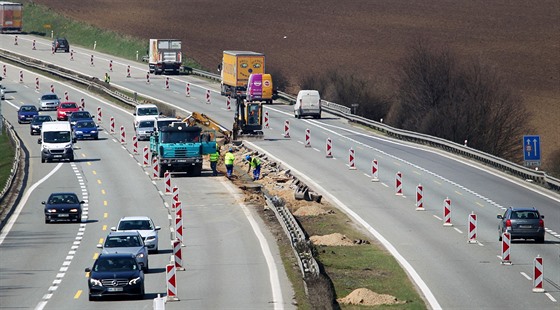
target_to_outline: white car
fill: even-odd
[[[126,231],[138,231],[142,237],[143,240],[146,247],[150,252],[157,253],[158,251],[158,231],[162,228],[159,226],[155,226],[153,222],[149,217],[143,216],[130,216],[121,218],[117,226],[118,227],[111,227],[111,231],[117,231],[121,232]]]
[[[145,120],[150,120],[154,121],[155,119],[159,114],[159,110],[157,106],[153,104],[140,104],[142,105],[137,105],[135,108],[133,124],[135,129],[138,127],[140,121]]]

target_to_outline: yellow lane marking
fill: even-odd
[[[434,180],[434,184],[435,183],[439,185],[440,185],[442,184],[438,181]]]
[[[74,296],[74,299],[77,299],[81,296],[82,290],[78,290]]]
[[[104,213],[104,218],[107,218],[108,217],[108,213]]]
[[[91,166],[91,162],[87,162],[87,165]]]
[[[105,231],[107,230],[107,225],[103,225],[102,230]]]
[[[475,203],[481,207],[484,207],[484,205],[478,202]]]
[[[99,253],[94,253],[93,258],[94,260],[98,258],[99,257]]]
[[[461,192],[457,191],[454,192],[457,193],[457,194],[462,196],[463,194]]]
[[[106,206],[108,205],[108,204],[106,200],[103,202],[105,207]]]
[[[99,178],[97,181],[98,184],[102,184],[101,180]]]
[[[103,243],[104,239],[102,238],[100,238],[98,243],[101,244]]]
[[[104,196],[106,194],[105,190],[102,189],[101,192]]]

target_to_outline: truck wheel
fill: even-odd
[[[192,176],[201,176],[202,168],[202,164],[198,164],[196,165],[191,168]]]

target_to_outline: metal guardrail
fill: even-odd
[[[15,144],[15,150],[14,159],[11,171],[6,183],[3,189],[0,193],[0,203],[3,201],[7,193],[10,189],[12,187],[13,181],[19,169],[19,161],[21,150],[21,146],[18,137],[17,137],[12,125],[7,120],[3,118],[3,125],[7,132],[10,136],[11,141]]]

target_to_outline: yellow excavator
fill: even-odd
[[[262,130],[263,116],[263,108],[261,102],[248,102],[237,96],[236,103],[236,108],[232,132],[234,141],[241,137],[244,138],[255,138],[259,139],[263,138],[264,134]]]

